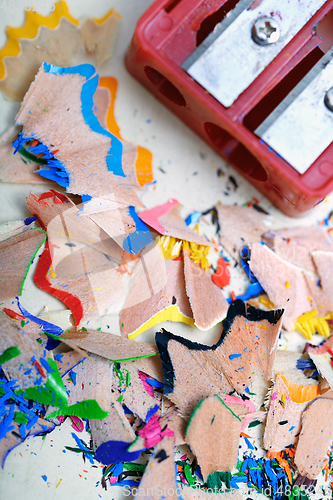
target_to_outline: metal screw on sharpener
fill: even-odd
[[[280,29],[278,23],[272,18],[264,16],[256,20],[252,28],[252,37],[255,42],[260,45],[269,45],[275,43],[279,40],[280,36]]]
[[[333,111],[333,87],[331,87],[326,93],[325,95],[324,102],[327,108],[331,111]]]

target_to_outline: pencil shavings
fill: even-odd
[[[166,204],[155,206],[154,208],[140,212],[139,217],[143,221],[149,226],[162,235],[172,237],[181,240],[197,243],[198,245],[211,246],[210,242],[203,237],[197,234],[188,228],[180,213],[182,206],[176,199],[170,199]]]
[[[193,326],[192,311],[185,291],[184,270],[183,271],[184,263],[180,260],[165,260],[158,246],[153,243],[145,248],[137,265],[133,272],[130,293],[120,314],[119,324],[122,335],[133,338],[146,329],[157,324],[167,320],[172,321],[182,321]]]
[[[261,236],[267,229],[270,224],[270,218],[265,214],[259,212],[252,207],[230,206],[226,206],[219,204],[217,207],[218,219],[220,227],[219,232],[220,242],[233,257],[237,260],[244,245],[251,247],[253,243],[261,241]]]
[[[314,401],[303,414],[301,431],[296,449],[295,462],[299,472],[302,476],[312,480],[316,479],[321,472],[324,466],[324,461],[331,444],[333,436],[332,420],[333,416],[333,399],[320,398]]]
[[[42,154],[48,161],[38,174],[56,181],[71,193],[93,197],[109,196],[126,205],[141,205],[138,195],[139,190],[125,175],[122,165],[130,148],[101,126],[93,112],[93,97],[98,85],[98,77],[93,66],[86,64],[71,68],[63,68],[43,63],[37,74],[24,99],[16,119],[17,124],[23,125],[23,131],[15,145],[17,150],[31,138],[40,143],[29,147],[29,151],[38,155]],[[50,127],[50,123],[57,124],[57,126]]]
[[[318,347],[309,347],[307,351],[316,368],[321,375],[321,376],[325,378],[332,390],[333,388],[333,351],[333,336],[330,336],[328,340],[327,340]]]
[[[74,348],[80,348],[106,358],[110,360],[119,362],[144,357],[156,356],[158,352],[156,346],[145,343],[137,342],[108,333],[88,329],[85,331],[66,333],[61,339],[68,345]]]
[[[316,308],[312,300],[303,269],[286,261],[265,245],[254,243],[251,249],[251,253],[250,268],[268,295],[270,300],[274,303],[276,307],[286,307],[286,311],[284,315],[283,322],[284,327],[289,331],[293,330],[298,319],[301,315]]]
[[[194,319],[195,326],[204,331],[208,330],[225,318],[228,308],[228,304],[221,291],[213,282],[211,274],[209,270],[205,270],[191,258],[190,251],[184,249],[183,253],[184,257],[184,266],[186,293],[189,299]]]
[[[26,20],[24,25],[20,28],[7,27],[7,44],[0,50],[0,88],[9,99],[21,101],[36,73],[41,64],[45,62],[61,66],[71,66],[76,59],[86,53],[95,56],[97,67],[111,57],[119,23],[120,17],[112,8],[102,19],[89,19],[79,28],[79,21],[71,16],[64,1],[59,1],[54,4],[54,11],[48,16],[42,16],[34,11],[26,11]]]
[[[44,348],[32,337],[20,327],[18,323],[11,319],[5,314],[0,314],[0,351],[1,355],[7,349],[14,346],[18,348],[20,354],[7,362],[1,367],[8,380],[14,380],[22,390],[35,385],[43,379],[41,372],[45,375],[45,370],[41,368],[41,371],[37,369],[40,365],[39,360],[44,358]]]
[[[36,214],[47,229],[48,239],[43,253],[38,263],[34,279],[37,286],[57,297],[65,303],[72,311],[76,326],[84,323],[93,317],[121,307],[126,297],[128,284],[128,274],[121,272],[120,266],[127,261],[123,258],[124,252],[107,234],[103,235],[97,225],[92,221],[87,221],[78,217],[79,209],[66,196],[54,191],[48,193],[28,196],[27,202],[29,209]]]
[[[134,497],[135,500],[143,499],[148,500],[157,500],[161,498],[161,496],[167,500],[175,500],[179,498],[179,491],[175,475],[174,448],[174,443],[172,438],[165,437],[162,441],[155,446],[153,453],[150,458],[139,486]]]
[[[287,447],[296,443],[301,429],[301,421],[303,413],[312,400],[319,396],[319,390],[318,385],[311,386],[299,385],[286,379],[287,378],[279,373],[276,378],[274,386],[272,390],[269,409],[266,422],[264,437],[264,448],[271,452],[279,452]]]
[[[241,419],[223,401],[219,396],[215,395],[202,400],[194,410],[191,416],[186,429],[186,441],[197,458],[199,463],[204,480],[206,481],[209,475],[217,471],[231,471],[235,466],[237,462],[239,439],[241,428]]]
[[[183,338],[174,336],[163,329],[157,333],[155,339],[161,357],[164,379],[164,393],[177,407],[183,416],[189,417],[196,405],[205,397],[216,394],[220,396],[235,389],[242,394],[252,382],[259,386],[267,383],[271,377],[278,337],[281,326],[282,310],[272,311],[268,314],[249,306],[245,307],[243,301],[235,301],[229,308],[227,317],[223,322],[223,329],[221,337],[217,344],[210,346],[195,343]]]
[[[333,240],[330,236],[326,227],[319,226],[310,227],[288,228],[275,231],[271,230],[263,235],[263,240],[274,252],[285,260],[293,264],[311,271],[315,271],[315,267],[311,255],[315,250],[328,251],[333,251]]]
[[[22,229],[17,231],[17,234],[0,242],[0,272],[1,286],[0,297],[1,301],[12,299],[21,294],[26,276],[36,254],[44,242],[46,238],[45,232],[41,228],[25,226]]]
[[[120,363],[116,371],[118,378],[118,384],[116,380],[112,387],[119,390],[120,394],[120,401],[133,413],[141,418],[144,422],[148,422],[152,415],[159,413],[160,407],[160,399],[159,394],[155,394],[151,387],[148,393],[142,379],[141,374],[136,365],[136,363]]]

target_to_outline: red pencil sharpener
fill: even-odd
[[[140,18],[126,56],[126,65],[131,74],[135,77],[284,213],[294,217],[302,216],[333,190],[333,9],[333,0],[300,0],[293,2],[285,0],[158,0]]]

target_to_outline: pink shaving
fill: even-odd
[[[72,425],[73,429],[79,432],[82,432],[84,429],[84,425],[82,421],[79,417],[72,415],[70,417],[72,421]]]
[[[149,395],[153,397],[154,397],[154,394],[153,389],[146,381],[146,380],[148,377],[146,374],[140,371],[139,372],[138,374],[143,384],[144,388]]]
[[[158,443],[165,437],[170,437],[174,436],[174,432],[167,428],[163,431],[162,431],[159,421],[159,417],[157,415],[153,415],[143,429],[138,431],[139,436],[145,439],[145,447],[148,448],[154,447]]]
[[[59,422],[62,423],[64,422],[65,418],[64,416],[59,416],[57,417]]]
[[[179,203],[176,199],[171,199],[166,203],[145,211],[138,214],[141,220],[151,227],[157,231],[162,234],[165,232],[165,228],[159,223],[158,218],[170,212],[173,207]]]

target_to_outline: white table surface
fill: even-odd
[[[274,217],[273,227],[308,225],[326,217],[333,206],[333,196],[328,198],[304,219],[290,219],[282,214],[220,158],[217,154],[129,75],[124,66],[123,59],[137,20],[152,2],[148,0],[68,0],[70,12],[75,18],[102,17],[112,5],[122,16],[118,39],[113,57],[99,68],[99,74],[115,76],[119,83],[116,105],[116,118],[125,139],[150,149],[153,154],[154,176],[157,182],[155,188],[147,191],[142,198],[148,208],[176,197],[184,206],[184,217],[193,212],[207,209],[220,201],[224,204],[242,204],[251,200],[254,196],[258,198],[262,207],[268,210]],[[71,434],[73,430],[68,419],[63,425],[57,428],[45,438],[29,438],[8,455],[4,469],[0,471],[0,498],[30,500],[74,499],[89,500],[120,498],[124,490],[108,486],[108,491],[103,490],[100,484],[102,466],[96,462],[93,468],[88,462],[84,464],[81,456],[69,451],[64,452],[64,446],[76,446]],[[25,203],[25,198],[31,192],[41,192],[42,185],[0,184],[0,197],[1,203],[0,224],[13,220],[23,219],[30,215]],[[65,310],[61,302],[38,289],[32,282],[32,270],[22,296],[22,303],[32,314],[39,314],[46,304],[52,311]],[[6,42],[5,25],[20,26],[24,20],[24,13],[19,1],[14,0],[15,10],[0,8],[0,48]],[[20,104],[7,101],[0,92],[0,134],[11,126]],[[186,327],[186,335],[202,343],[206,338],[198,329]],[[34,5],[41,14],[47,14],[46,1],[32,1],[28,5]],[[227,191],[228,175],[233,175],[239,186],[236,191]],[[169,323],[168,328],[176,334],[183,334],[183,325]],[[154,332],[149,332],[139,337],[140,340],[151,340]],[[207,335],[216,340],[217,329]],[[217,173],[219,168],[226,174],[220,178]],[[84,434],[82,439],[89,440],[88,434]],[[47,190],[48,186],[46,182],[42,190]],[[47,481],[43,480],[42,475],[47,476]]]

